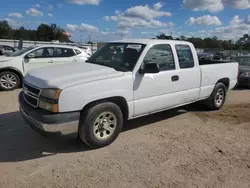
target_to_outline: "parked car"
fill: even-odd
[[[0,56],[3,55],[7,55],[12,53],[16,51],[13,47],[5,45],[0,45]]]
[[[74,133],[78,133],[80,139],[93,148],[99,148],[111,144],[117,137],[122,129],[124,121],[188,104],[198,101],[203,101],[211,110],[218,110],[223,106],[228,91],[235,87],[237,82],[238,70],[238,62],[232,62],[202,62],[200,66],[197,54],[193,44],[184,41],[154,40],[147,39],[143,40],[134,40],[121,40],[107,43],[94,54],[84,63],[77,63],[73,66],[66,64],[60,67],[60,72],[58,66],[54,66],[38,69],[31,71],[25,76],[24,81],[23,90],[19,96],[20,111],[27,123],[35,130],[44,134],[54,132],[63,134]],[[117,56],[116,50],[122,47],[123,51],[119,50],[122,55]]]
[[[82,50],[80,48],[67,46],[57,45],[46,45],[42,46],[32,46],[15,52],[5,57],[0,57],[0,90],[9,91],[18,88],[25,74],[32,69],[58,64],[70,63],[71,66],[73,63],[86,61],[90,56]]]
[[[213,58],[213,54],[209,53],[197,53],[199,61],[200,60],[212,60]]]
[[[87,54],[92,55],[93,54],[91,48],[90,47],[80,46],[78,47],[80,48],[86,52]]]
[[[248,87],[250,88],[250,55],[248,56],[240,56],[234,57],[234,60],[239,63],[240,67],[240,71],[239,78],[238,82],[239,86]]]

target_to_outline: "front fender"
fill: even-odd
[[[77,85],[70,87],[67,88],[62,91],[59,98],[59,112],[81,111],[86,105],[90,103],[95,101],[112,97],[123,97],[127,102],[128,103],[132,101],[133,101],[133,91],[132,72],[131,74],[117,78],[106,79],[88,83]]]

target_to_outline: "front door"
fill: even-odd
[[[180,86],[178,83],[179,82],[178,69],[176,69],[176,64],[174,58],[173,52],[171,46],[167,44],[158,44],[150,48],[145,57],[142,63],[142,66],[147,63],[155,63],[159,64],[160,72],[156,74],[142,74],[136,73],[134,83],[134,116],[138,116],[153,112],[158,111],[175,106],[182,104],[184,102],[183,99]]]
[[[41,47],[43,48],[36,49],[25,56],[23,60],[24,62],[24,66],[25,74],[29,71],[33,69],[47,66],[52,65],[53,65],[54,52],[54,48],[52,47]]]

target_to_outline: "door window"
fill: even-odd
[[[54,57],[54,48],[48,47],[44,47],[46,48],[42,48],[32,51],[31,53],[35,56],[32,58],[49,58]]]
[[[190,68],[194,67],[194,61],[192,52],[189,46],[187,45],[176,45],[177,55],[178,55],[179,63],[181,69]]]
[[[156,45],[150,48],[145,57],[143,63],[144,65],[148,63],[155,63],[159,65],[160,69],[160,71],[164,71],[173,70],[175,69],[175,64],[173,55],[172,50],[170,45],[166,44],[158,44],[160,45]]]
[[[57,57],[70,57],[75,56],[75,51],[74,53],[73,49],[67,48],[57,48],[56,51]]]
[[[75,49],[76,54],[78,55],[82,53],[80,50]]]

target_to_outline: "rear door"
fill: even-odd
[[[54,58],[53,59],[53,63],[55,64],[59,64],[72,63],[77,62],[77,60],[76,55],[77,55],[73,49],[71,48],[57,47],[56,50],[56,54]]]
[[[143,61],[141,67],[148,63],[155,63],[159,64],[160,72],[156,74],[141,74],[137,71],[135,75],[134,84],[134,116],[138,116],[149,113],[162,110],[168,108],[179,105],[183,103],[181,90],[180,85],[178,82],[178,73],[181,72],[177,69],[176,64],[174,59],[173,48],[170,44],[158,44],[151,47],[148,51]]]
[[[30,52],[25,56],[23,60],[24,62],[24,66],[25,74],[29,71],[33,69],[42,67],[49,66],[53,64],[53,59],[55,55],[55,51],[54,47],[42,47],[38,49],[36,49]]]
[[[177,83],[179,90],[182,94],[183,99],[183,103],[189,103],[197,100],[198,94],[199,96],[201,77],[201,73],[200,68],[198,64],[198,59],[192,54],[196,53],[195,49],[191,49],[191,47],[187,44],[176,44],[175,47],[175,51],[177,54],[178,68],[177,74],[179,78],[178,82]]]

